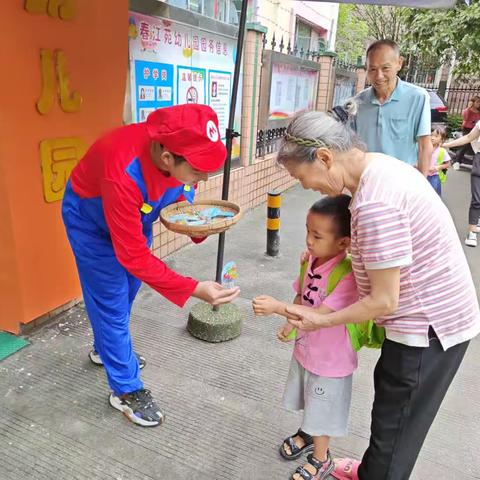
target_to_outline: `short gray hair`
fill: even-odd
[[[383,47],[387,47],[394,51],[394,53],[398,56],[400,56],[400,50],[398,44],[394,41],[390,39],[382,39],[376,41],[369,45],[366,52],[366,59],[368,60],[370,54]]]
[[[343,123],[338,120],[330,113],[315,111],[310,111],[296,116],[289,125],[280,147],[277,157],[277,162],[282,165],[288,161],[294,161],[298,163],[307,162],[313,162],[316,157],[316,152],[318,148],[326,148],[336,151],[348,151],[354,148],[365,150],[366,148],[362,141],[348,125]]]

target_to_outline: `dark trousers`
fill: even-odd
[[[455,157],[454,161],[460,163],[463,161],[463,158],[465,154],[473,154],[473,151],[470,143],[469,143],[461,147],[460,148]],[[462,131],[463,136],[467,135],[472,129],[473,128],[463,128]]]
[[[476,153],[473,160],[473,166],[471,174],[471,202],[469,210],[469,225],[477,225],[480,217],[480,153]]]
[[[465,342],[444,351],[431,328],[430,331],[430,346],[426,348],[406,346],[386,339],[382,348],[381,356],[376,366],[374,374],[375,395],[372,412],[370,444],[365,453],[358,471],[360,480],[405,480],[409,478],[429,429],[463,358],[469,342]]]

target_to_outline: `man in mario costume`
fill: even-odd
[[[160,109],[151,113],[145,122],[123,126],[102,137],[93,144],[72,172],[63,200],[62,213],[68,237],[75,257],[85,304],[94,335],[94,346],[88,357],[93,363],[104,366],[112,392],[109,398],[110,405],[123,413],[134,423],[147,427],[161,425],[164,415],[148,390],[144,388],[139,371],[145,364],[145,359],[133,351],[129,327],[131,307],[142,281],[180,307],[192,296],[215,305],[229,302],[239,295],[238,288],[226,289],[212,281],[199,281],[177,274],[151,253],[152,225],[163,207],[183,199],[193,200],[194,185],[222,166],[226,157],[226,150],[220,138],[217,115],[206,105],[189,104]]]

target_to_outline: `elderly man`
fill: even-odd
[[[402,67],[403,61],[396,43],[390,40],[379,40],[370,45],[366,53],[367,78],[372,85],[356,96],[358,111],[353,125],[358,134],[367,145],[368,151],[373,152],[380,152],[392,156],[412,165],[416,165],[426,175],[428,171],[433,148],[430,140],[431,128],[431,117],[429,96],[425,90],[401,80],[397,75]]]

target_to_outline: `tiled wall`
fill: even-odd
[[[296,180],[289,176],[287,171],[278,166],[274,154],[256,160],[255,164],[239,168],[231,172],[229,196],[229,200],[240,205],[245,212],[265,202],[267,198],[267,192],[275,189],[281,192],[296,184]],[[176,234],[168,230],[158,221],[153,228],[154,235],[152,248],[155,255],[161,259],[192,241],[187,236]],[[221,199],[223,175],[218,175],[205,182],[200,183],[197,192],[197,199]]]

